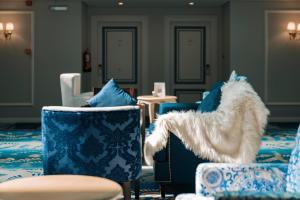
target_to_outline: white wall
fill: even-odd
[[[34,61],[34,77],[35,81],[34,88],[34,106],[0,106],[0,121],[6,120],[23,121],[39,120],[42,105],[61,105],[59,74],[66,72],[81,72],[81,66],[82,52],[94,42],[90,40],[91,16],[110,15],[142,15],[148,17],[148,39],[149,49],[148,53],[149,65],[149,75],[147,92],[151,93],[153,81],[163,81],[165,76],[164,63],[164,15],[191,15],[210,14],[217,15],[220,19],[220,52],[223,56],[221,64],[221,77],[226,78],[230,70],[235,69],[241,74],[246,75],[260,96],[265,97],[265,63],[266,59],[265,48],[265,10],[300,10],[300,1],[284,1],[272,2],[267,0],[255,1],[244,1],[234,0],[222,7],[199,9],[161,9],[157,8],[145,9],[131,9],[121,8],[111,9],[91,8],[76,0],[69,0],[67,4],[71,7],[69,11],[57,13],[48,11],[48,5],[54,1],[42,0],[34,1],[33,7],[25,7],[24,2],[6,0],[0,2],[0,10],[21,10],[34,11],[35,18],[34,27],[35,52]],[[271,111],[272,120],[300,121],[300,105],[268,105]],[[290,81],[291,88],[279,88],[278,92],[285,90],[282,94],[290,95],[287,99],[296,100],[298,91],[290,89],[299,83],[295,77],[290,79],[283,73],[277,74],[279,80],[285,80],[285,84]],[[90,73],[84,73],[83,78],[83,90],[88,91],[95,85],[91,82]],[[286,53],[282,60],[291,59],[296,72],[300,65],[296,59]],[[297,53],[300,47],[300,42],[291,46]],[[0,85],[0,91],[5,91],[6,85]],[[9,77],[2,77],[7,79],[7,84],[14,80]],[[289,76],[299,76],[299,73],[289,73]],[[24,73],[21,68],[17,73]],[[20,95],[16,92],[16,99]]]
[[[41,107],[45,105],[61,105],[61,101],[59,77],[60,73],[73,72],[81,72],[82,29],[81,24],[82,5],[80,1],[68,1],[69,8],[69,12],[51,12],[48,8],[50,3],[54,2],[45,0],[33,1],[33,7],[27,7],[24,5],[24,1],[17,2],[8,0],[0,2],[0,10],[25,10],[34,11],[34,48],[35,52],[34,61],[34,78],[35,82],[34,87],[34,106],[0,106],[0,121],[27,121],[40,120]],[[12,81],[18,81],[18,79],[11,80],[13,79],[10,77],[3,77],[7,79],[7,85]],[[6,85],[0,85],[0,92],[5,91]],[[14,72],[22,74],[22,69],[19,71]],[[0,64],[2,59],[0,54]],[[3,74],[7,72],[1,71]],[[19,79],[23,79],[21,75]],[[16,97],[19,95],[17,92]]]
[[[236,69],[239,73],[247,76],[249,80],[261,97],[265,97],[265,61],[266,57],[265,50],[265,10],[300,10],[300,2],[298,1],[273,2],[269,1],[246,1],[232,0],[230,7],[230,63],[231,69]],[[268,105],[271,111],[271,119],[278,121],[300,121],[300,106],[294,105],[289,105]],[[290,87],[282,88],[276,87],[279,95],[297,96],[298,91],[293,89],[295,85],[299,84],[296,80],[300,78],[298,73],[293,74],[296,77],[286,77],[288,73],[278,73],[275,75],[272,71],[272,76],[276,76],[278,80],[274,80],[274,84],[268,83],[270,87],[274,87],[276,82],[284,81],[288,81]],[[299,52],[300,48],[300,44],[298,41],[298,45],[294,45],[294,50]],[[295,69],[300,67],[300,62],[296,65],[292,66]],[[292,57],[285,58],[286,59],[296,59]],[[279,55],[280,56],[288,56],[287,54]],[[281,68],[286,68],[283,64]],[[286,30],[282,30],[283,34]],[[288,39],[287,32],[285,33]],[[283,90],[287,90],[284,93]]]
[[[88,7],[88,12],[89,22],[93,16],[114,15],[120,15],[143,16],[147,18],[148,26],[147,38],[148,40],[148,73],[147,82],[142,84],[143,88],[142,91],[145,91],[145,94],[150,94],[153,89],[153,82],[164,82],[166,70],[165,69],[165,46],[164,36],[165,26],[164,22],[166,16],[173,15],[189,16],[190,15],[212,15],[217,16],[220,22],[222,17],[222,8],[220,7],[197,9],[192,8],[188,9],[177,9],[173,8],[168,9],[156,8],[145,9],[145,8],[136,9],[122,8],[108,9],[104,9],[93,7]],[[222,23],[221,23],[218,24],[219,31],[223,29]],[[92,83],[92,87],[97,87],[96,83]],[[221,42],[222,31],[219,34],[220,40]],[[90,41],[90,44],[98,42],[96,41]],[[222,43],[219,44],[220,49],[222,49]],[[223,66],[220,66],[221,70],[223,71]],[[221,55],[222,50],[218,51]]]

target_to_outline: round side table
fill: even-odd
[[[105,200],[109,199],[114,200],[120,198],[122,194],[122,190],[121,186],[117,183],[113,181],[103,178],[89,176],[71,175],[52,175],[48,176],[39,176],[26,178],[16,179],[11,181],[5,182],[0,184],[0,199],[3,200],[96,200]]]
[[[155,112],[154,114],[155,108],[155,104],[158,104],[168,102],[176,102],[177,98],[176,96],[171,96],[157,97],[149,95],[145,95],[147,96],[139,96],[137,97],[138,101],[138,104],[143,104],[148,105],[149,113],[149,117],[150,123],[153,123],[155,116]]]

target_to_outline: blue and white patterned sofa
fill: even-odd
[[[139,106],[101,107],[93,108],[59,107],[44,107],[42,111],[42,131],[43,153],[43,166],[45,175],[60,174],[72,174],[89,175],[103,177],[113,180],[120,183],[126,183],[130,185],[130,182],[139,179],[141,175],[142,163],[140,124],[140,110]]]
[[[295,147],[293,150],[288,164],[280,163],[255,163],[247,165],[216,163],[207,163],[201,164],[197,167],[196,176],[196,195],[188,194],[179,195],[176,199],[178,200],[193,199],[205,199],[202,197],[227,196],[229,199],[231,195],[236,198],[240,196],[258,196],[270,198],[275,196],[284,199],[294,198],[295,199],[300,199],[300,125],[299,127],[295,141]]]

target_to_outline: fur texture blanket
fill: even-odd
[[[221,88],[222,92],[221,101],[219,106],[216,111],[208,113],[204,113],[192,111],[182,112],[172,112],[159,116],[155,123],[155,128],[152,134],[146,138],[144,150],[146,163],[152,166],[153,162],[153,157],[155,153],[166,147],[170,131],[174,134],[182,141],[186,148],[191,150],[199,157],[208,159],[215,162],[244,163],[249,163],[254,161],[260,146],[260,140],[267,122],[267,117],[269,112],[260,98],[248,82],[244,81],[230,81]]]

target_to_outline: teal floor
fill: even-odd
[[[40,128],[39,124],[35,124],[31,125],[27,124],[16,125],[6,124],[0,124],[0,182],[11,180],[18,178],[43,175],[42,162],[42,149]],[[257,156],[257,162],[288,162],[290,153],[294,145],[294,138],[296,133],[296,129],[292,127],[285,127],[283,131],[281,127],[273,126],[267,130],[265,135],[262,139],[262,143],[261,148]],[[159,199],[159,186],[154,182],[153,173],[153,168],[150,166],[143,166],[141,182],[141,199]],[[23,128],[31,130],[21,130]]]
[[[4,182],[18,178],[43,175],[42,160],[42,147],[40,130],[29,130],[25,131],[17,130],[9,130],[5,131],[0,131],[0,182]],[[141,185],[141,199],[151,199],[160,197],[159,193],[159,189],[158,185],[154,182],[153,175],[153,168],[150,166],[143,166],[142,172]]]

